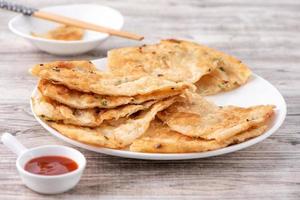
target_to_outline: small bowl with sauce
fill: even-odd
[[[8,24],[10,30],[17,35],[31,42],[35,46],[41,50],[52,54],[61,55],[75,55],[84,53],[90,51],[98,46],[110,36],[108,34],[84,30],[73,27],[67,26],[52,22],[32,17],[22,15],[18,15],[11,19]],[[123,27],[124,19],[120,12],[112,8],[104,6],[92,4],[72,4],[66,5],[53,6],[40,9],[40,10],[62,15],[99,25],[119,30]]]
[[[58,194],[72,189],[79,181],[86,165],[86,160],[83,154],[77,150],[69,147],[58,145],[47,145],[29,149],[25,148],[22,144],[17,141],[15,137],[8,133],[4,133],[1,138],[2,142],[15,153],[18,155],[16,166],[22,180],[27,187],[39,193],[46,194]]]

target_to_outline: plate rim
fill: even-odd
[[[35,87],[31,95],[30,102],[30,107],[34,117],[40,124],[44,128],[51,134],[69,144],[91,151],[108,155],[127,158],[147,160],[182,160],[202,158],[217,156],[230,153],[244,149],[260,142],[264,140],[270,136],[274,133],[280,128],[284,121],[286,117],[287,111],[287,106],[284,98],[277,88],[269,82],[253,72],[252,76],[256,78],[261,79],[271,86],[278,94],[282,103],[282,108],[279,114],[275,108],[275,114],[279,115],[276,123],[271,127],[263,134],[261,135],[241,143],[215,150],[204,152],[182,153],[152,153],[134,152],[126,150],[111,149],[109,148],[93,146],[94,145],[85,144],[67,137],[61,134],[46,123],[38,116],[35,113],[33,109],[32,98],[37,92],[37,87]],[[106,58],[94,60],[93,61],[101,60]]]

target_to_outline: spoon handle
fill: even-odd
[[[28,149],[20,143],[16,138],[17,137],[15,137],[9,133],[3,133],[1,139],[1,140],[6,147],[7,147],[13,152],[19,156]]]
[[[25,15],[30,16],[36,11],[37,11],[37,9],[29,7],[28,7],[21,5],[10,2],[4,0],[0,0],[0,8],[1,8],[11,11],[21,13]]]

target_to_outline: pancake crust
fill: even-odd
[[[166,92],[172,90],[176,90],[186,88],[194,88],[194,86],[188,83],[184,82],[177,82],[166,80],[160,77],[149,76],[151,75],[140,77],[135,75],[125,76],[116,76],[106,72],[102,72],[97,70],[91,69],[84,69],[75,65],[71,65],[67,64],[59,63],[60,65],[50,64],[37,65],[32,68],[31,71],[32,74],[39,77],[43,79],[49,80],[56,84],[61,84],[67,86],[68,88],[88,93],[94,93],[102,95],[121,96],[128,96],[143,95],[150,94],[154,92]]]
[[[200,96],[195,94],[191,94],[188,101],[176,103],[158,114],[158,117],[173,130],[192,137],[199,137],[205,139],[215,139],[219,141],[223,141],[240,133],[258,125],[259,124],[266,123],[273,114],[273,110],[274,106],[270,105],[262,105],[245,108],[233,106],[217,107]]]
[[[169,80],[176,81],[185,81],[194,83],[200,79],[204,75],[210,72],[217,67],[217,63],[213,62],[214,57],[214,52],[209,48],[192,42],[180,40],[168,39],[170,40],[162,40],[160,43],[152,45],[145,45],[138,47],[127,47],[118,49],[114,49],[108,52],[108,65],[112,73],[123,76],[126,75],[135,74],[140,76],[151,75],[162,77]]]
[[[94,127],[98,126],[107,120],[117,120],[123,117],[128,117],[133,114],[139,111],[149,109],[156,101],[149,101],[142,104],[136,105],[125,105],[110,109],[101,109],[97,108],[85,109],[78,109],[66,106],[53,100],[46,97],[38,96],[33,98],[33,104],[34,112],[39,116],[47,120],[62,122],[66,124],[70,124],[80,126]]]
[[[106,147],[111,148],[123,148],[129,145],[136,139],[143,135],[149,127],[151,122],[155,117],[158,112],[166,108],[172,104],[177,101],[177,97],[173,97],[156,103],[148,110],[144,111],[134,118],[123,118],[115,122],[109,122],[101,124],[99,127],[93,128],[89,128],[53,122],[48,122],[50,126],[51,126],[62,134],[66,136],[81,142],[98,146]]]
[[[180,40],[174,40],[162,40],[160,43],[152,45],[145,45],[138,47],[129,47],[117,49],[114,49],[108,52],[108,65],[112,73],[119,75],[124,75],[135,74],[140,76],[149,75],[160,76],[166,79],[176,81],[187,81],[196,84],[198,93],[202,95],[209,95],[216,94],[223,91],[228,91],[236,88],[246,83],[251,75],[251,71],[246,65],[236,58],[217,50],[192,42]]]
[[[266,125],[255,128],[250,129],[230,138],[225,142],[221,142],[214,140],[206,140],[198,138],[190,137],[179,133],[170,129],[168,126],[157,120],[154,120],[151,124],[150,128],[147,131],[142,137],[134,141],[130,146],[130,151],[152,153],[180,153],[201,152],[214,150],[222,148],[232,144],[236,144],[257,136],[261,135],[266,129]]]
[[[251,72],[249,68],[239,60],[231,56],[221,52],[216,51],[216,62],[218,67],[210,73],[203,76],[200,80],[196,82],[197,92],[203,96],[216,94],[224,91],[228,91],[236,88],[242,85],[246,84],[251,75]]]
[[[118,106],[129,104],[139,104],[143,103],[147,101],[155,100],[159,100],[173,96],[181,94],[185,89],[185,87],[181,88],[176,88],[161,92],[155,92],[145,95],[137,95],[132,97],[128,96],[116,96],[100,95],[92,93],[86,93],[70,89],[63,85],[54,84],[49,81],[43,79],[39,81],[38,88],[42,95],[50,98],[57,101],[70,107],[81,109],[93,108],[97,107],[98,108],[114,108]]]
[[[36,75],[40,73],[42,69],[64,68],[69,69],[75,69],[85,71],[93,70],[92,71],[96,70],[96,68],[94,64],[91,61],[87,60],[76,60],[74,61],[56,61],[47,63],[43,63],[35,65],[34,67],[30,69],[30,73],[34,75]]]

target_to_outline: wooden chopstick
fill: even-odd
[[[42,11],[35,11],[32,15],[35,17],[55,22],[76,27],[85,29],[104,33],[108,33],[108,34],[125,38],[136,40],[143,40],[144,38],[143,36],[132,33],[121,31],[106,27],[97,25],[79,20],[59,15]]]

